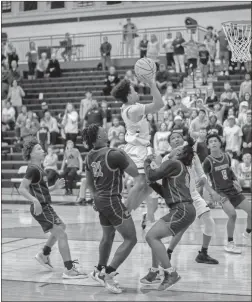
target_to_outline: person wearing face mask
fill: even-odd
[[[103,88],[103,92],[105,96],[109,96],[111,91],[115,85],[119,83],[120,81],[120,80],[117,73],[115,69],[115,67],[111,66],[109,69],[109,73],[107,74],[104,82],[106,86],[107,87]]]

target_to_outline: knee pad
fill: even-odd
[[[203,233],[208,236],[213,236],[215,228],[215,223],[210,213],[211,212],[208,212],[201,215],[200,220],[203,225]]]

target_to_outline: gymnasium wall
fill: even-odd
[[[98,11],[92,10],[83,12],[83,14],[78,15],[76,11],[74,15],[70,12],[67,14],[69,18],[62,19],[63,12],[54,12],[54,15],[48,14],[40,14],[34,19],[29,11],[29,16],[25,17],[25,13],[23,11],[20,17],[17,13],[12,19],[4,13],[2,16],[2,31],[6,32],[10,38],[23,37],[29,37],[62,34],[68,32],[72,34],[81,33],[101,32],[121,30],[127,16],[132,16],[132,21],[136,24],[139,29],[167,27],[174,27],[184,25],[184,19],[189,16],[197,20],[199,25],[205,27],[212,24],[216,29],[221,29],[221,22],[232,20],[251,20],[251,2],[245,2],[179,2],[175,3],[173,2],[160,4],[158,1],[155,7],[153,2],[152,8],[149,3],[136,6],[134,10],[132,7],[123,10],[124,15],[122,15],[122,9],[108,8]]]

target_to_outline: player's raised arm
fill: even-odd
[[[164,105],[160,92],[157,87],[155,80],[155,78],[148,82],[147,83],[149,84],[151,91],[151,95],[153,96],[153,100],[152,103],[148,104],[145,105],[145,113],[146,115],[150,113],[157,113],[160,109],[164,107]]]

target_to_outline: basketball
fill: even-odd
[[[153,79],[156,73],[156,65],[154,61],[148,58],[142,58],[138,60],[135,65],[134,70],[137,77],[140,81],[145,82],[149,80]]]

